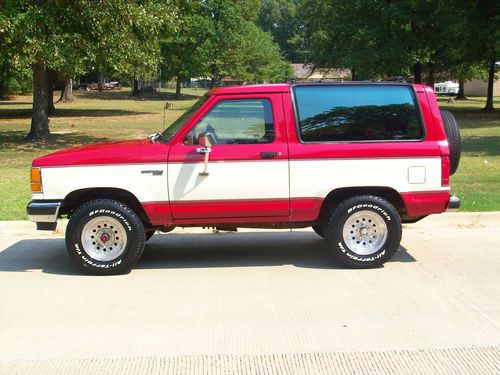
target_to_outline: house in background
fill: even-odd
[[[487,96],[487,91],[488,83],[486,80],[474,79],[470,81],[466,81],[464,87],[464,91],[466,96]],[[495,79],[493,86],[493,96],[500,96],[500,79]]]
[[[293,71],[293,77],[295,81],[316,81],[328,79],[329,80],[339,80],[337,81],[350,80],[351,78],[351,74],[350,70],[346,69],[326,68],[314,68],[312,65],[299,63],[294,63],[296,64],[291,64]]]

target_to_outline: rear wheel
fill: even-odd
[[[400,216],[394,207],[386,200],[380,197],[364,195],[350,198],[340,203],[332,212],[326,227],[326,237],[335,257],[343,264],[355,268],[371,268],[379,266],[392,258],[399,246],[402,232]]]
[[[66,232],[66,243],[68,252],[71,258],[84,272],[95,275],[106,275],[127,273],[138,260],[142,254],[146,237],[143,224],[135,212],[122,203],[107,199],[97,199],[83,204],[74,212],[68,224]]]

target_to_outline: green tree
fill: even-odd
[[[270,33],[273,37],[274,41],[278,44],[281,50],[285,55],[287,59],[293,62],[303,62],[304,58],[303,43],[303,30],[302,15],[300,11],[300,6],[303,0],[262,0],[258,14],[257,25],[263,30]]]
[[[186,81],[193,77],[198,77],[206,73],[204,49],[204,43],[210,23],[206,16],[202,15],[202,3],[198,0],[181,0],[178,2],[179,12],[179,21],[177,25],[177,32],[170,35],[161,42],[161,46],[162,62],[160,66],[162,79],[167,80],[175,78],[176,82],[176,97],[179,98],[181,94],[181,83]]]
[[[243,80],[255,83],[270,82],[283,82],[292,77],[292,71],[290,63],[283,58],[279,46],[273,40],[270,34],[263,31],[253,23],[249,22],[245,25],[245,29],[244,37],[238,50],[241,54],[242,70],[238,72],[234,72],[234,76]]]
[[[152,71],[159,58],[158,36],[166,22],[175,18],[174,8],[168,2],[157,0],[114,0],[99,2],[88,0],[4,0],[0,12],[2,19],[7,19],[8,23],[4,31],[12,59],[20,66],[31,67],[33,74],[33,108],[31,128],[27,138],[34,141],[48,140],[50,136],[48,122],[49,102],[52,90],[49,86],[52,72],[62,72],[63,76],[67,77],[83,71],[91,62],[100,62],[112,72],[118,72],[129,75],[145,75]]]

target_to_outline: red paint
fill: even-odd
[[[144,210],[149,219],[150,223],[153,225],[172,225],[173,223],[172,215],[171,214],[170,204],[167,200],[167,202],[145,202],[141,203]]]
[[[236,86],[222,87],[211,90],[210,93],[214,95],[225,95],[248,94],[276,93],[290,92],[290,84],[262,84],[260,85],[252,85]]]
[[[249,217],[255,218],[258,217],[272,217],[283,216],[288,218],[289,214],[289,198],[283,198],[281,199],[261,199],[239,200],[219,200],[197,201],[175,201],[170,204],[174,221],[189,219],[203,219]]]
[[[316,198],[292,198],[290,201],[290,212],[291,210],[290,219],[291,222],[310,222],[315,221],[318,219],[323,202],[324,198]]]
[[[169,202],[147,202],[142,204],[145,211],[153,225],[212,225],[218,223],[244,223],[248,222],[273,223],[296,222],[312,222],[317,221],[324,198],[314,197],[298,198],[236,200],[183,201]],[[443,212],[447,209],[450,195],[448,191],[434,191],[430,192],[416,192],[400,193],[409,216],[416,217]],[[287,212],[290,205],[290,213]]]
[[[87,145],[74,147],[58,151],[38,158],[33,161],[33,166],[48,167],[88,165],[146,163],[155,163],[166,162],[168,153],[169,146],[159,142],[153,144],[147,139],[139,140],[121,141]]]
[[[436,192],[421,192],[401,193],[401,196],[405,205],[408,215],[415,217],[424,216],[432,214],[445,212],[448,207],[449,199],[450,195],[448,191],[440,191]]]
[[[318,218],[323,199],[314,197],[310,198],[291,198],[236,200],[183,201],[170,202],[146,202],[142,205],[152,225],[210,224],[217,223],[233,223],[258,222],[272,223],[293,222],[312,222]],[[290,213],[288,207],[291,207]]]

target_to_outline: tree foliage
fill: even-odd
[[[305,0],[302,9],[304,17],[309,60],[317,65],[333,67],[352,68],[361,78],[379,78],[390,75],[399,75],[411,78],[416,82],[426,81],[432,84],[435,71],[444,72],[461,80],[469,78],[476,74],[480,65],[483,70],[490,65],[483,62],[497,61],[500,57],[498,46],[500,42],[498,13],[499,3],[491,0],[478,2],[470,0],[442,0],[438,1],[422,0],[392,1],[366,0]]]
[[[159,35],[175,18],[175,9],[168,1],[156,0],[114,0],[98,2],[91,0],[4,0],[0,10],[0,17],[2,24],[2,47],[9,50],[9,59],[18,70],[31,68],[33,72],[34,94],[32,123],[29,138],[33,140],[43,140],[49,138],[48,117],[48,100],[49,90],[47,81],[51,70],[66,77],[85,72],[87,68],[93,64],[102,64],[111,72],[117,72],[131,76],[138,75],[145,76],[154,72],[160,56],[157,42]]]
[[[245,1],[211,0],[202,1],[190,0],[180,0],[179,5],[179,32],[163,41],[162,46],[163,62],[161,68],[163,78],[177,78],[177,95],[180,91],[180,81],[184,81],[192,77],[208,76],[212,78],[212,85],[215,86],[223,77],[228,76],[241,81],[258,82],[280,82],[290,77],[290,70],[289,63],[285,61],[278,46],[274,43],[270,34],[264,32],[255,24],[259,7],[259,1]]]
[[[257,25],[265,31],[270,33],[273,37],[274,41],[278,44],[281,50],[290,61],[295,62],[303,62],[304,58],[303,31],[303,22],[301,8],[302,0],[262,0],[257,19]]]

